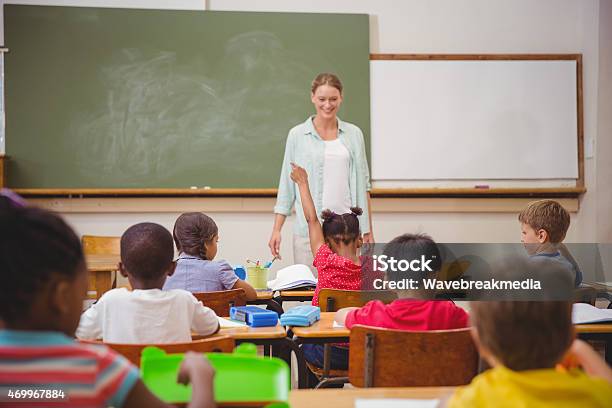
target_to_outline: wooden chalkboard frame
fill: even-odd
[[[523,197],[577,197],[587,191],[584,180],[584,144],[582,61],[582,54],[370,54],[370,60],[571,60],[576,61],[578,169],[579,175],[575,187],[516,188],[491,188],[487,189],[465,188],[375,188],[370,192],[373,197],[478,197],[486,198]],[[131,189],[14,189],[17,193],[29,197],[181,197],[275,197],[277,189],[135,189]],[[3,184],[3,174],[2,170],[6,157],[0,154],[0,188]]]
[[[17,193],[27,197],[275,197],[278,189],[224,189],[219,189],[14,189]],[[427,197],[504,198],[511,197],[518,198],[525,197],[542,198],[546,197],[551,198],[557,197],[574,198],[586,192],[585,187],[561,187],[559,188],[494,188],[484,189],[462,188],[374,188],[371,192],[372,197]]]

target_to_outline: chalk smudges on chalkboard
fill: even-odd
[[[227,41],[222,59],[213,60],[206,55],[183,55],[174,51],[138,48],[117,49],[99,69],[98,77],[104,100],[95,111],[84,109],[75,116],[70,129],[80,142],[78,165],[83,174],[95,180],[108,174],[115,178],[109,184],[121,184],[125,187],[141,187],[143,178],[150,180],[151,186],[163,187],[178,178],[185,179],[185,185],[199,185],[206,179],[205,170],[212,171],[216,164],[227,169],[227,161],[231,159],[237,175],[269,170],[269,163],[250,160],[253,151],[272,151],[281,156],[285,138],[290,125],[300,122],[304,117],[295,117],[296,104],[303,105],[308,95],[308,86],[313,74],[308,61],[286,49],[280,39],[268,32],[254,31],[234,36]],[[279,125],[278,116],[287,118],[287,125]],[[202,163],[201,171],[195,163]]]

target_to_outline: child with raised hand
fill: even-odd
[[[321,215],[323,220],[323,225],[319,222],[313,200],[309,189],[307,172],[301,167],[292,163],[291,179],[298,185],[301,201],[308,227],[311,251],[314,257],[313,265],[318,269],[318,281],[313,298],[312,305],[318,305],[318,294],[322,288],[353,290],[362,290],[362,262],[358,252],[363,242],[359,227],[358,217],[362,212],[360,208],[356,207],[351,208],[351,213],[337,214],[329,210],[324,210]]]
[[[564,407],[609,407],[612,400],[612,370],[592,348],[580,340],[576,340],[571,318],[572,301],[546,301],[548,295],[553,299],[555,294],[543,292],[541,301],[519,301],[507,300],[484,302],[472,302],[470,317],[473,326],[472,335],[481,355],[493,368],[475,377],[469,385],[459,388],[449,402],[449,407],[541,407],[545,406]],[[549,260],[537,263],[521,258],[511,258],[494,267],[496,279],[523,279],[536,276],[544,281],[556,281],[556,285],[541,285],[545,288],[558,287],[559,282],[570,288],[573,277],[568,270]],[[575,367],[581,365],[582,371]]]
[[[50,390],[51,398],[39,401],[41,405],[80,407],[164,407],[168,406],[152,394],[139,378],[137,369],[124,358],[103,345],[82,344],[75,341],[74,336],[87,289],[88,276],[79,238],[59,216],[45,210],[28,207],[2,193],[0,197],[0,318],[0,390]],[[192,383],[193,397],[189,407],[214,407],[212,382],[214,371],[202,355],[190,353],[185,356],[179,372],[179,381]],[[11,402],[5,393],[2,404],[17,406],[24,405],[24,400]],[[23,406],[34,404],[31,400]],[[65,394],[60,400],[60,391]]]
[[[204,306],[190,292],[180,289],[161,291],[167,277],[173,273],[176,265],[173,261],[173,242],[170,233],[160,225],[152,223],[142,223],[129,227],[121,237],[121,261],[119,265],[119,272],[128,279],[133,290],[125,288],[117,288],[104,293],[100,299],[82,314],[76,337],[84,339],[101,339],[109,343],[159,343],[190,342],[192,333],[207,335],[215,333],[219,328],[218,318],[210,308]]]
[[[218,228],[215,222],[208,216],[200,212],[182,213],[174,224],[173,237],[179,254],[176,269],[173,275],[168,277],[162,290],[183,289],[193,293],[237,289],[243,289],[246,295],[246,300],[254,300],[258,297],[255,289],[247,282],[238,278],[231,266],[224,260],[214,261],[217,252],[218,238]]]
[[[307,173],[303,168],[292,163],[291,179],[298,185],[301,202],[308,228],[311,251],[314,257],[313,265],[318,269],[318,280],[312,302],[313,305],[318,306],[318,294],[322,288],[353,290],[361,290],[364,276],[362,272],[362,265],[368,265],[359,255],[359,249],[362,245],[362,237],[360,231],[358,217],[361,213],[361,208],[351,208],[351,213],[337,214],[325,209],[322,213],[323,225],[319,222],[313,200],[309,189]],[[330,360],[332,369],[348,369],[348,347],[339,344],[331,347],[331,356]],[[323,346],[316,344],[304,344],[302,350],[307,361],[319,367],[323,367]]]

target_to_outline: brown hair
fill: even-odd
[[[339,78],[335,74],[329,73],[321,73],[316,76],[312,82],[311,87],[311,92],[314,94],[318,87],[324,85],[328,85],[337,89],[342,95],[343,86]]]
[[[346,245],[354,241],[360,236],[360,232],[358,216],[362,215],[362,209],[358,207],[350,207],[351,213],[337,214],[332,211],[327,209],[322,212],[323,225],[322,226],[324,238],[329,243],[333,241],[338,245],[341,241]]]
[[[505,366],[516,371],[554,367],[570,346],[573,340],[573,329],[571,317],[572,304],[570,300],[550,300],[560,298],[558,293],[567,287],[570,293],[573,281],[570,273],[566,269],[547,259],[536,261],[520,257],[511,257],[495,264],[492,270],[494,277],[499,280],[532,278],[541,282],[541,300],[511,301],[513,295],[502,292],[498,294],[499,301],[472,302],[470,316],[472,324],[477,330],[480,343],[490,351],[497,360]]]
[[[429,235],[422,233],[413,234],[407,233],[394,238],[384,246],[383,254],[398,260],[405,260],[410,261],[418,258],[422,255],[431,260],[431,269],[436,273],[440,270],[442,263],[440,251],[433,239]],[[389,268],[387,272],[387,279],[397,281],[406,278],[406,272],[393,268]],[[425,270],[420,272],[411,272],[412,276],[422,280],[427,274]]]
[[[519,213],[518,218],[520,222],[528,225],[536,231],[543,229],[547,232],[550,242],[555,243],[559,243],[563,241],[570,224],[570,215],[558,202],[551,200],[541,200],[531,202]]]
[[[573,331],[571,319],[571,303],[559,301],[499,301],[497,302],[472,302],[470,317],[477,331],[480,342],[505,366],[516,371],[554,367],[560,360],[573,341]]]
[[[182,213],[175,223],[173,231],[174,241],[178,251],[193,256],[197,256],[206,260],[206,250],[204,243],[210,242],[218,233],[218,228],[214,221],[208,216],[200,212]]]

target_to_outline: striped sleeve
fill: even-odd
[[[100,358],[99,365],[99,371],[96,380],[95,388],[99,393],[98,400],[105,401],[107,406],[122,407],[128,394],[137,381],[139,377],[138,369],[122,356],[107,348]]]

